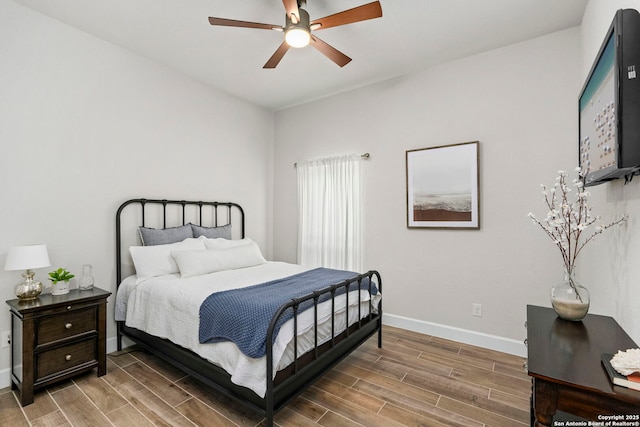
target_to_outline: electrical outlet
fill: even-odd
[[[0,343],[0,347],[2,348],[9,347],[11,344],[11,332],[9,331],[5,331],[1,333]]]
[[[482,305],[478,303],[473,303],[472,306],[472,315],[478,317],[482,317]]]

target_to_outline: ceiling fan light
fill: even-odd
[[[299,48],[307,46],[310,42],[310,35],[309,31],[303,28],[292,27],[287,30],[285,35],[285,39],[288,45],[295,48]]]

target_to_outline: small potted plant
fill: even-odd
[[[52,284],[52,288],[51,295],[61,295],[69,293],[69,281],[76,276],[63,268],[60,268],[56,270],[49,273],[49,278]]]

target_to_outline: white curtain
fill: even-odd
[[[361,187],[360,170],[361,156],[352,155],[297,163],[298,203],[298,263],[310,267],[323,267],[355,271],[360,272],[362,267],[361,218]]]

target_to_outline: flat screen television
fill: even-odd
[[[617,11],[579,96],[579,164],[585,177],[585,185],[595,185],[615,179],[624,177],[628,180],[640,171],[640,13],[634,9],[622,9]]]

